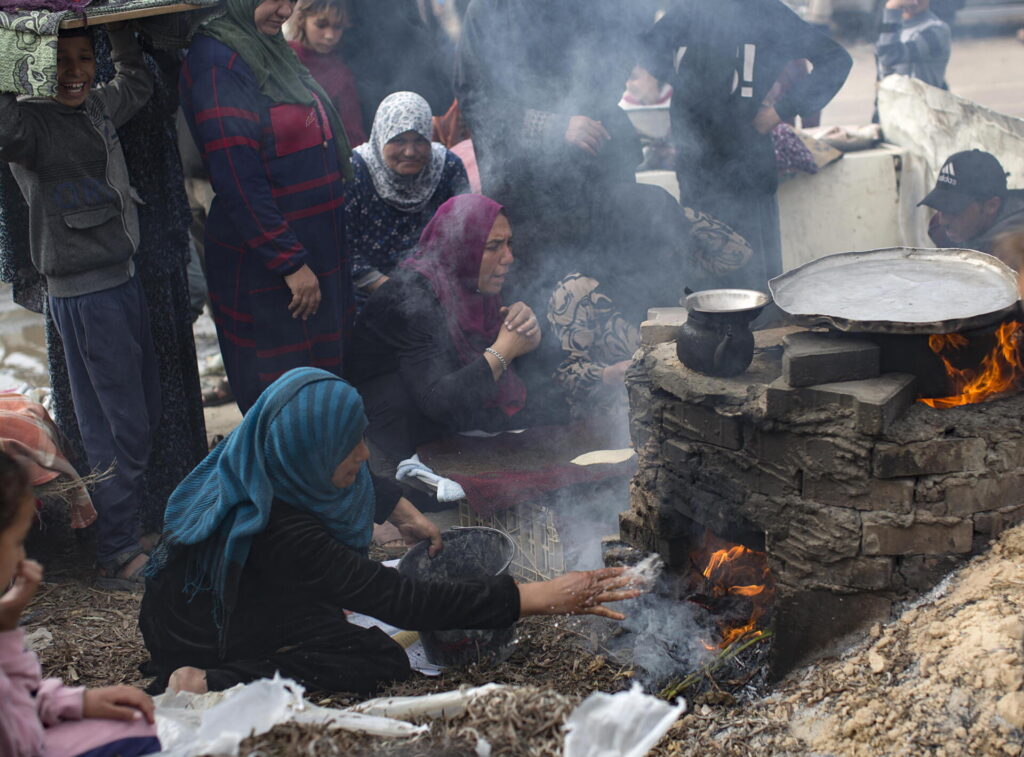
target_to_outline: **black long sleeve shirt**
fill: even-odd
[[[758,134],[751,125],[762,103],[789,60],[809,59],[814,70],[797,84],[774,105],[782,120],[789,120],[797,113],[819,111],[834,97],[845,81],[853,62],[848,53],[836,42],[801,19],[778,0],[678,0],[650,30],[645,39],[644,65],[654,76],[673,85],[674,93],[671,105],[673,136],[677,149],[677,169],[688,184],[740,190],[773,191],[778,183],[770,135]]]
[[[398,627],[417,630],[438,630],[454,628],[500,628],[512,625],[519,617],[519,593],[511,576],[501,576],[446,583],[416,581],[367,558],[333,538],[315,515],[276,500],[266,529],[255,537],[241,576],[235,610],[228,620],[226,654],[218,655],[218,637],[210,592],[201,592],[193,599],[184,591],[191,547],[173,553],[164,571],[148,581],[140,615],[141,628],[157,674],[166,674],[180,666],[215,667],[221,663],[272,656],[280,648],[303,644],[307,634],[333,624],[345,624],[343,610],[361,612]]]
[[[411,455],[419,444],[448,434],[474,429],[496,431],[524,426],[525,410],[510,417],[497,407],[488,405],[497,395],[497,385],[483,353],[467,364],[462,363],[449,333],[444,311],[425,278],[412,271],[400,271],[373,293],[360,315],[353,333],[352,355],[347,376],[359,390],[366,403],[370,424],[368,435],[390,455]]]

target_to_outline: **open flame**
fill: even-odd
[[[940,398],[922,398],[918,401],[935,408],[947,408],[983,402],[992,397],[1019,389],[1024,382],[1024,365],[1021,361],[1021,340],[1024,335],[1024,328],[1018,321],[1008,321],[999,325],[996,331],[996,344],[990,353],[983,358],[980,369],[960,368],[954,366],[947,355],[968,346],[968,339],[961,334],[933,335],[929,337],[929,348],[940,357],[956,391],[954,395]]]
[[[703,549],[691,554],[691,560],[699,577],[696,581],[698,588],[689,599],[710,609],[718,624],[721,638],[717,646],[723,648],[757,630],[771,608],[774,599],[775,587],[765,553],[752,550],[742,545],[726,542],[708,532],[705,536]],[[717,647],[706,642],[705,646],[710,650]]]

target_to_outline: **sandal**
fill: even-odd
[[[219,406],[234,401],[234,397],[227,378],[218,381],[212,386],[202,391],[202,403],[203,407],[210,407]]]
[[[144,590],[145,580],[143,574],[145,567],[148,562],[148,557],[130,573],[122,576],[123,571],[134,561],[139,557],[147,555],[141,546],[135,549],[125,551],[118,555],[112,560],[100,564],[95,582],[98,587],[108,590],[137,592]]]

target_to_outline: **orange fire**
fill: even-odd
[[[982,361],[980,370],[956,368],[944,353],[954,352],[966,346],[969,340],[961,334],[932,335],[929,339],[929,348],[940,357],[956,391],[955,395],[939,398],[923,398],[918,401],[935,408],[947,408],[983,402],[992,397],[1019,388],[1024,382],[1024,365],[1021,361],[1020,345],[1024,330],[1020,322],[1009,321],[999,325],[996,331],[996,345]]]
[[[711,603],[729,596],[744,597],[750,599],[751,609],[749,617],[738,621],[734,617],[719,623],[721,638],[718,647],[725,648],[735,641],[756,630],[772,604],[775,590],[766,555],[738,544],[731,544],[719,539],[709,532],[705,534],[704,548],[691,555],[694,565],[698,567],[703,585],[701,594],[709,599]],[[712,649],[716,648],[705,642],[705,647]]]

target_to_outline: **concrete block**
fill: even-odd
[[[829,383],[875,378],[880,374],[880,350],[877,344],[868,340],[851,338],[830,333],[800,332],[784,337],[785,348],[782,365],[783,371],[782,378],[792,387],[803,387]]]
[[[799,391],[789,386],[784,379],[780,377],[771,383],[765,388],[764,401],[764,414],[767,419],[781,419],[801,408],[801,396]]]
[[[916,592],[922,592],[930,590],[946,575],[963,563],[965,556],[961,554],[942,554],[940,555],[915,555],[898,558],[895,568],[894,584],[899,588]]]
[[[884,511],[896,513],[910,513],[914,502],[915,480],[911,478],[883,480],[869,479],[859,488],[825,478],[816,478],[804,475],[802,485],[802,496],[813,501],[834,506],[851,508],[864,511]]]
[[[873,591],[888,589],[892,585],[893,557],[855,557],[827,564],[809,565],[809,570],[801,571],[793,570],[791,565],[783,563],[777,568],[773,565],[773,575],[786,584],[812,590],[821,589],[845,593],[853,591]]]
[[[861,518],[858,512],[841,508],[822,506],[812,506],[802,511],[788,512],[787,521],[776,526],[768,524],[767,550],[783,561],[800,565],[813,565],[835,562],[858,555],[861,543]]]
[[[721,485],[732,486],[752,495],[756,494],[771,497],[778,497],[799,494],[799,470],[795,468],[785,468],[769,465],[744,453],[732,454],[725,451],[718,454],[704,454],[701,459],[701,479],[711,483],[713,477]]]
[[[660,307],[648,309],[648,319],[642,322],[640,328],[641,343],[644,347],[667,342],[674,341],[678,330],[687,320],[687,310],[682,307]]]
[[[677,470],[688,468],[695,460],[699,462],[699,456],[695,450],[693,445],[684,441],[673,439],[669,439],[662,444],[661,451],[661,458],[668,465]]]
[[[978,512],[996,510],[1006,507],[1013,507],[1024,505],[1024,473],[1019,471],[996,478],[956,480],[945,484],[945,501],[950,515],[963,516]]]
[[[620,513],[619,520],[620,539],[627,544],[635,548],[645,551],[651,551],[654,547],[655,540],[653,530],[649,528],[640,514],[633,510]]]
[[[990,538],[994,538],[1010,527],[1024,521],[1024,506],[1002,508],[992,512],[977,513],[973,517],[975,532]]]
[[[863,529],[863,554],[868,555],[895,555],[965,553],[970,551],[973,531],[973,521],[969,519],[958,520],[944,519],[933,522],[915,522],[908,526],[903,526],[871,521],[870,514],[865,514]]]
[[[736,417],[722,415],[712,409],[688,403],[676,403],[666,408],[663,418],[666,427],[671,430],[677,430],[684,435],[702,442],[733,450],[740,450],[743,444],[742,427],[741,421]]]
[[[884,597],[873,594],[837,594],[827,591],[781,592],[776,602],[775,613],[776,635],[774,639],[769,674],[771,680],[778,680],[797,665],[828,656],[838,656],[854,633],[875,623],[890,620],[892,602]]]
[[[890,373],[871,379],[817,385],[804,390],[821,401],[834,401],[841,405],[853,406],[856,429],[864,434],[881,434],[916,401],[916,378],[910,374]]]
[[[857,437],[821,436],[766,430],[761,426],[747,426],[744,430],[744,453],[763,467],[771,468],[788,478],[798,474],[804,476],[842,480],[867,480],[870,463],[870,442]]]
[[[949,438],[902,444],[879,443],[875,446],[872,456],[872,468],[874,476],[881,479],[983,470],[985,466],[986,443],[981,438]]]

